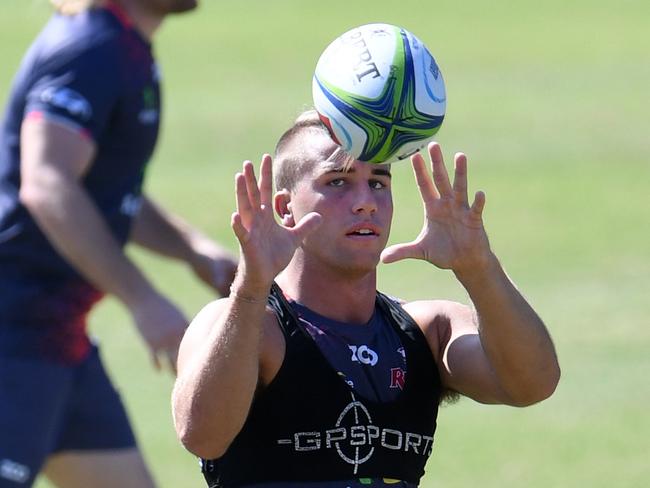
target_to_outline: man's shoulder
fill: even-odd
[[[447,319],[451,319],[459,314],[466,315],[471,309],[466,305],[455,301],[443,299],[421,299],[410,301],[404,301],[401,305],[417,322],[423,325],[436,320]]]
[[[390,304],[401,308],[418,321],[423,318],[433,318],[442,315],[452,315],[456,313],[460,310],[464,310],[468,308],[467,306],[451,300],[441,299],[422,299],[410,300],[382,292],[378,292],[378,297]]]
[[[381,298],[382,298],[386,300],[390,303],[402,306],[407,302],[402,298],[383,292],[377,291],[377,295]]]
[[[69,65],[81,65],[86,64],[93,69],[100,68],[107,65],[112,66],[119,62],[124,46],[123,38],[125,30],[105,15],[99,13],[95,15],[86,14],[74,16],[54,15],[42,30],[32,45],[30,51],[33,60],[41,70],[55,72]]]

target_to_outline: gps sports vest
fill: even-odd
[[[209,487],[216,488],[275,481],[322,481],[358,478],[391,478],[417,483],[423,475],[426,462],[432,450],[438,406],[442,390],[437,368],[426,339],[417,324],[396,302],[377,291],[377,304],[399,336],[406,353],[407,375],[404,388],[395,401],[380,403],[362,398],[354,392],[330,365],[297,318],[278,287],[273,285],[268,303],[275,311],[286,342],[285,359],[274,380],[256,395],[245,424],[224,455],[220,459],[202,461],[202,470]]]

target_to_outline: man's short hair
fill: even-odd
[[[333,145],[332,153],[327,155],[326,160],[340,163],[342,169],[346,170],[351,168],[355,159],[334,142],[327,128],[316,111],[312,109],[304,112],[298,116],[292,127],[283,134],[276,145],[273,170],[276,190],[286,189],[291,191],[302,177],[312,168],[312,164],[316,162],[315,158],[324,156],[316,154],[318,148],[308,142],[310,137],[323,137]]]
[[[307,110],[298,116],[293,124],[280,138],[275,148],[274,165],[274,182],[277,190],[287,189],[292,190],[310,166],[307,162],[310,155],[304,144],[305,138],[311,135],[322,135],[329,137],[327,129],[320,119],[318,113],[314,110]]]

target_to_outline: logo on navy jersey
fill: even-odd
[[[354,389],[354,383],[352,380],[348,379],[344,373],[339,371],[337,373],[345,382],[349,387]]]
[[[403,390],[405,382],[406,371],[401,368],[391,368],[391,375],[390,388],[393,389],[398,388],[401,390]]]
[[[0,462],[0,477],[16,483],[25,483],[29,479],[30,473],[29,467],[8,459],[2,459]]]
[[[66,87],[58,87],[52,86],[43,90],[40,95],[40,100],[45,103],[53,107],[64,110],[74,117],[85,121],[89,120],[92,114],[92,108],[88,100],[76,91]]]
[[[154,62],[151,66],[152,77],[154,81],[158,83],[162,79],[162,75],[160,67],[157,63]]]
[[[159,113],[157,99],[154,89],[151,87],[146,87],[143,91],[142,95],[143,103],[143,107],[138,115],[138,120],[143,124],[152,124],[158,121]]]
[[[376,365],[378,361],[378,354],[366,345],[357,346],[349,345],[349,347],[352,353],[351,358],[351,362],[358,362],[372,366]]]
[[[369,410],[351,394],[352,400],[341,412],[334,427],[322,431],[296,432],[289,438],[277,440],[277,444],[291,446],[295,452],[307,452],[325,449],[335,449],[342,461],[353,466],[353,474],[357,474],[360,465],[368,461],[377,449],[385,449],[396,451],[412,452],[422,456],[429,456],[432,449],[433,437],[429,435],[401,431],[373,424]]]
[[[120,212],[125,215],[132,217],[138,214],[142,204],[142,197],[137,195],[132,194],[128,194],[123,197],[120,208]]]

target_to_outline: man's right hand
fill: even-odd
[[[246,161],[243,165],[243,172],[236,175],[236,191],[237,211],[233,214],[231,225],[240,245],[241,258],[235,284],[236,290],[248,296],[265,300],[271,285],[277,274],[286,267],[305,237],[319,225],[322,217],[318,213],[312,212],[306,215],[292,227],[278,224],[275,219],[272,198],[272,159],[267,153],[262,157],[259,184],[255,176],[252,162]]]
[[[176,364],[180,342],[188,325],[188,321],[180,310],[165,297],[153,290],[145,297],[128,306],[138,330],[147,345],[151,355],[152,361],[157,370],[161,369],[166,361],[172,372],[176,375]]]

